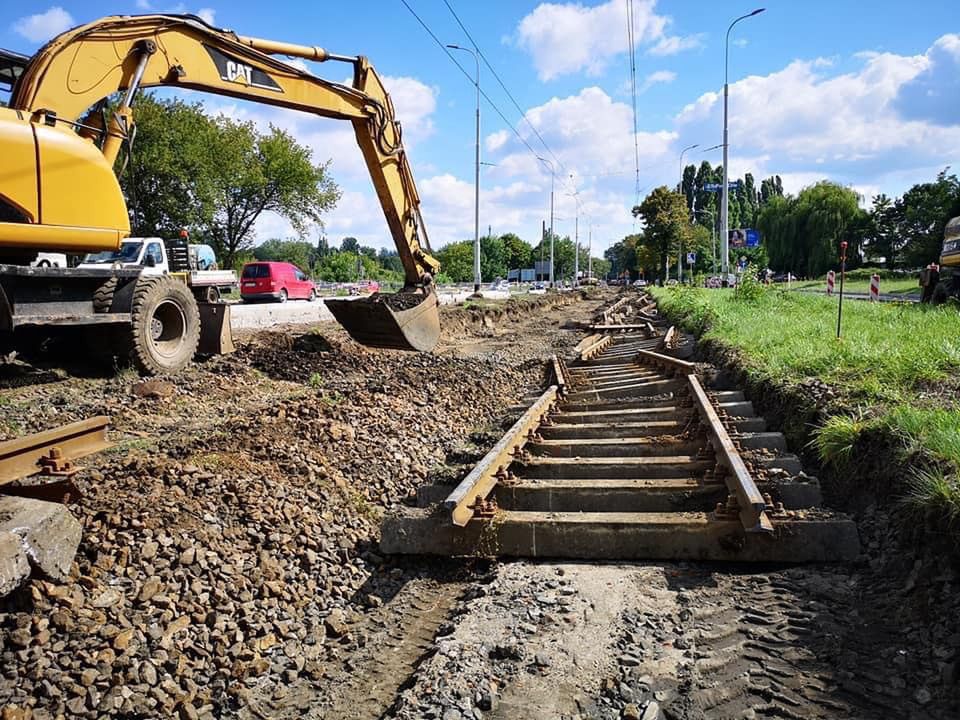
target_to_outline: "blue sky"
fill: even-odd
[[[765,13],[738,24],[730,40],[731,171],[760,177],[780,173],[789,192],[826,178],[855,188],[867,198],[880,191],[897,195],[914,183],[931,179],[944,165],[960,168],[960,18],[955,1],[875,2],[768,0]],[[634,153],[625,0],[583,3],[448,0],[522,109],[520,114],[483,64],[480,85],[529,144],[541,155],[559,158],[555,205],[557,231],[572,236],[578,196],[582,240],[591,228],[595,255],[633,229]],[[111,5],[109,13],[194,12],[242,34],[323,46],[336,53],[367,55],[385,78],[401,119],[433,246],[473,236],[474,89],[471,83],[434,42],[400,0],[374,0],[368,3],[229,3],[204,0],[194,6],[141,0]],[[720,162],[720,151],[700,152],[721,142],[724,33],[729,22],[757,5],[679,0],[633,1],[638,101],[637,127],[642,190],[678,182],[681,148],[698,143],[685,160]],[[392,245],[350,130],[345,124],[209,96],[209,110],[285,127],[314,150],[316,160],[332,160],[332,173],[345,193],[325,223],[331,242],[350,234],[375,247]],[[481,170],[481,227],[514,232],[534,243],[549,212],[550,174],[485,101],[482,105],[482,160],[495,164]],[[64,2],[32,7],[0,29],[1,46],[30,53],[54,33],[104,14],[102,2]],[[442,0],[406,0],[444,43],[470,44]],[[291,233],[283,219],[266,216],[259,227],[260,240]],[[311,70],[332,80],[347,79],[342,65],[308,64]],[[474,61],[466,52],[454,54],[471,75]],[[540,144],[524,116],[547,142],[552,155]]]

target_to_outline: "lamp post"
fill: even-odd
[[[681,171],[680,182],[678,189],[679,193],[683,196],[683,175],[684,171],[683,158],[684,154],[689,150],[699,147],[699,144],[692,144],[682,149],[680,155],[680,161]],[[683,279],[683,257],[682,238],[679,243],[678,260],[678,282],[682,283]]]
[[[729,278],[729,237],[728,214],[728,77],[729,43],[730,32],[738,22],[764,12],[765,8],[759,8],[749,13],[737,18],[729,26],[726,34],[725,51],[724,113],[723,134],[723,180],[721,208],[721,236],[722,254],[721,263],[724,282]]]
[[[579,263],[578,221],[579,219],[579,190],[566,194],[574,198],[576,207],[575,212],[575,233],[574,256],[574,272],[572,284],[574,288],[578,287]],[[573,174],[571,173],[571,180],[573,180]]]
[[[476,132],[475,155],[475,228],[474,251],[474,292],[479,294],[481,282],[480,261],[479,226],[479,190],[480,168],[480,98],[479,75],[479,61],[478,54],[472,49],[453,44],[448,44],[447,48],[465,51],[473,55],[476,65],[475,85],[476,89]]]
[[[549,165],[551,172],[550,214],[550,261],[549,284],[550,288],[554,288],[554,196],[555,174],[555,168],[553,162],[537,155],[537,159]]]

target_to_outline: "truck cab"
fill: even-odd
[[[186,239],[168,240],[156,237],[128,238],[122,241],[118,250],[87,254],[78,268],[90,269],[114,266],[142,268],[141,275],[180,275],[199,301],[217,302],[222,292],[228,292],[237,286],[237,278],[235,272],[217,270],[213,250],[207,245],[188,244]]]

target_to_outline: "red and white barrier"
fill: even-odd
[[[827,283],[826,292],[828,296],[832,296],[834,294],[835,280],[835,271],[831,270],[827,273]]]
[[[870,292],[869,296],[871,301],[879,301],[880,297],[880,276],[877,274],[872,274],[871,277],[870,288]]]

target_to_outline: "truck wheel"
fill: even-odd
[[[168,277],[155,277],[138,278],[131,305],[131,343],[130,352],[133,363],[142,374],[150,375],[176,373],[188,365],[197,351],[200,329],[199,310],[189,288],[181,282]]]
[[[95,291],[93,299],[94,312],[99,313],[105,313],[110,311],[112,306],[114,295],[118,285],[118,280],[115,276],[105,282]]]
[[[210,286],[206,288],[204,295],[205,295],[204,300],[208,303],[215,303],[219,302],[221,295],[218,287],[214,286]]]

